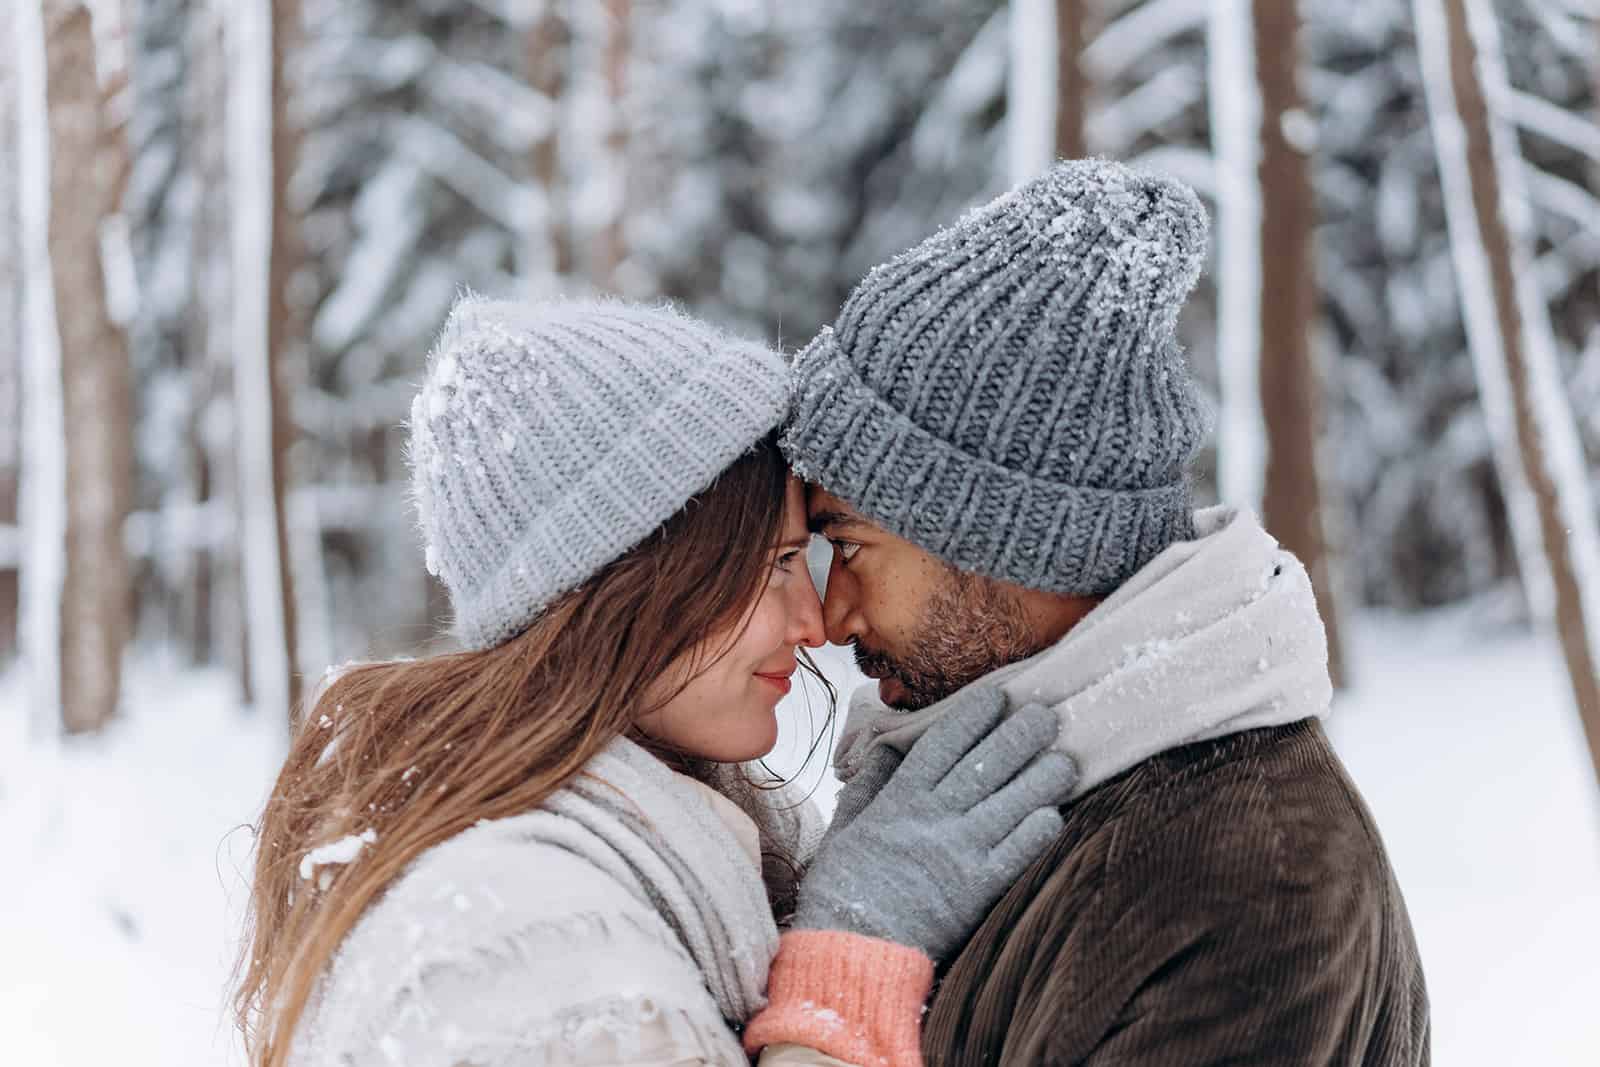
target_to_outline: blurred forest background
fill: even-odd
[[[0,881],[0,1021],[8,1059],[37,1064],[234,1062],[239,1051],[218,1021],[250,842],[227,829],[254,818],[282,756],[297,700],[333,663],[446,648],[447,600],[425,570],[409,506],[403,423],[433,335],[460,289],[532,298],[578,291],[667,300],[792,352],[828,321],[864,271],[1064,156],[1101,155],[1169,172],[1194,186],[1213,215],[1212,264],[1180,323],[1185,345],[1220,418],[1200,497],[1259,508],[1272,532],[1310,564],[1344,683],[1328,728],[1383,828],[1416,926],[1433,1000],[1438,1063],[1593,1063],[1600,987],[1600,513],[1600,0],[189,0],[0,0],[0,851],[20,874]],[[844,651],[824,648],[821,662],[842,689],[859,678]],[[786,700],[787,742],[809,747],[807,708]]]
[[[432,334],[459,289],[532,296],[585,289],[664,299],[791,349],[809,339],[866,269],[1060,156],[1096,154],[1163,169],[1193,184],[1213,209],[1216,257],[1182,324],[1188,351],[1221,410],[1219,450],[1205,465],[1206,495],[1261,507],[1278,536],[1314,563],[1331,620],[1363,604],[1414,610],[1473,599],[1503,616],[1555,618],[1558,606],[1511,406],[1482,353],[1529,336],[1553,372],[1563,434],[1578,444],[1578,477],[1553,482],[1585,502],[1600,448],[1600,31],[1589,0],[1357,0],[1295,7],[1275,0],[808,0],[419,0],[46,0],[3,8],[12,49],[0,99],[0,650],[33,649],[36,713],[90,731],[114,712],[118,652],[132,642],[176,646],[190,662],[228,664],[252,701],[287,707],[300,679],[346,658],[418,650],[440,632],[445,602],[418,562],[406,495],[402,422]],[[1462,270],[1493,270],[1495,243],[1449,217],[1452,152],[1502,206],[1516,278],[1534,285],[1535,301],[1463,299]],[[1469,48],[1488,56],[1487,112],[1506,149],[1493,160],[1439,140],[1429,112],[1457,106],[1470,129],[1472,100],[1428,100],[1428,44],[1445,70]],[[1470,336],[1473,303],[1487,304],[1489,338]],[[1447,19],[1493,23],[1450,38]]]

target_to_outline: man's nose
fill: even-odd
[[[849,572],[835,562],[831,567],[822,606],[823,621],[827,640],[832,644],[845,645],[863,635],[866,629],[864,621],[859,612],[857,584]]]

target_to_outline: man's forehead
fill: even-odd
[[[815,485],[807,487],[808,525],[813,532],[852,526],[875,527],[873,523],[840,498]]]

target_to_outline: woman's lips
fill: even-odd
[[[786,695],[790,692],[792,685],[790,677],[782,675],[759,673],[755,676],[773,685],[781,695]]]

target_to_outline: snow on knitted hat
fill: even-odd
[[[409,451],[413,492],[430,572],[440,577],[451,597],[456,637],[469,650],[493,647],[525,629],[550,603],[638,544],[783,420],[789,397],[789,374],[781,357],[760,345],[733,338],[671,309],[608,301],[505,302],[467,296],[457,301],[427,361],[426,379],[411,408]]]
[[[1168,544],[1193,537],[1188,469],[1209,428],[1209,417],[1174,335],[1180,307],[1198,278],[1207,247],[1207,217],[1193,191],[1175,181],[1102,160],[1065,161],[869,273],[848,298],[838,318],[795,357],[797,403],[782,443],[794,469],[881,525],[962,569],[1049,592],[1099,596],[1117,587]]]

